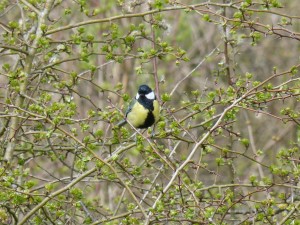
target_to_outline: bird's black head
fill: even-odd
[[[145,85],[141,85],[138,90],[138,94],[142,95],[146,95],[152,92],[152,90],[149,86]]]
[[[138,100],[145,101],[152,101],[156,99],[156,97],[154,93],[150,87],[146,85],[141,85],[138,90],[138,92],[136,96],[137,101]]]
[[[154,93],[150,87],[146,85],[141,85],[138,90],[138,92],[136,96],[136,100],[146,108],[150,110],[152,110],[154,109],[153,102],[156,98],[156,97]]]

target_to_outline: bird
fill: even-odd
[[[139,86],[138,91],[135,97],[131,102],[127,110],[125,115],[126,119],[121,121],[116,125],[119,127],[125,125],[127,121],[134,127],[144,129],[150,127],[159,120],[159,117],[160,107],[155,94],[151,88],[147,85],[144,84]]]

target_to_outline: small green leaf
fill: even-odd
[[[70,193],[73,197],[74,198],[77,200],[79,200],[83,198],[83,191],[81,189],[73,187],[72,189],[71,187]]]
[[[249,139],[245,138],[241,139],[240,140],[241,144],[242,144],[247,148],[248,148],[250,143]]]
[[[170,101],[171,100],[171,96],[167,93],[164,93],[162,96],[162,101],[165,102]]]

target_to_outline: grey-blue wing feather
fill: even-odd
[[[125,113],[126,118],[128,114],[132,109],[132,108],[136,101],[136,99],[133,99],[130,103]],[[119,127],[121,127],[126,124],[127,121],[125,120],[120,121],[117,125]]]
[[[116,126],[120,127],[124,126],[127,122],[126,120],[121,120]]]
[[[133,105],[136,103],[136,99],[133,99],[130,103],[126,111],[126,114],[125,114],[127,118],[128,113],[132,110]]]

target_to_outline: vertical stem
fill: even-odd
[[[11,162],[16,143],[16,136],[18,132],[20,121],[20,117],[16,116],[11,118],[11,124],[9,128],[8,141],[7,147],[5,153],[4,158],[7,162]],[[30,73],[32,67],[33,57],[32,55],[28,55],[26,58],[25,62],[24,75],[23,82],[21,82],[20,87],[20,91],[16,99],[16,103],[15,104],[16,106],[21,108],[23,104],[24,100],[24,95],[23,95],[26,91],[26,90],[28,83],[28,77]],[[18,115],[18,109],[14,109],[14,114]]]
[[[49,0],[45,3],[45,7],[43,11],[38,13],[38,21],[36,33],[36,37],[33,42],[31,46],[29,48],[28,54],[25,60],[24,76],[22,81],[20,85],[20,91],[18,97],[17,95],[15,106],[18,107],[22,107],[22,106],[24,102],[24,95],[26,91],[28,84],[28,79],[30,75],[31,72],[35,54],[38,46],[38,42],[39,40],[43,35],[44,34],[41,28],[44,23],[45,25],[45,21],[53,5],[55,0]],[[17,141],[16,138],[20,124],[20,119],[16,116],[11,119],[11,123],[9,128],[8,141],[9,141],[7,145],[5,153],[4,158],[7,162],[11,162]],[[18,114],[18,109],[14,109],[14,114]]]
[[[247,112],[244,112],[244,115],[248,131],[248,133],[250,141],[250,145],[253,152],[256,157],[257,155],[257,149],[255,143],[255,141],[253,133],[252,126],[250,121],[250,117],[249,119]],[[264,173],[261,165],[259,164],[257,164],[259,174],[261,179],[264,178]],[[261,162],[261,158],[259,157],[257,157],[257,161]]]
[[[161,102],[160,95],[159,87],[159,83],[157,71],[157,59],[156,55],[153,59],[153,71],[155,83],[155,91],[158,102]],[[156,38],[154,29],[152,25],[151,26],[152,42],[152,48],[155,49],[156,47]],[[153,21],[153,16],[154,15],[150,14],[150,20]],[[151,7],[150,5],[150,9],[151,11]]]
[[[230,85],[232,85],[232,80],[230,66],[230,64],[229,49],[228,45],[227,28],[226,21],[223,26],[224,40],[224,53],[225,63],[225,67],[228,83]],[[226,17],[226,9],[224,6],[223,16]],[[223,3],[226,3],[226,0],[223,0]]]
[[[224,42],[224,50],[225,66],[225,70],[227,78],[228,85],[232,85],[232,81],[230,65],[229,49],[228,42],[227,29],[226,20],[224,24],[223,23]],[[231,164],[228,164],[229,177],[230,177],[232,183],[234,183],[235,177],[235,171],[233,163],[234,163],[233,160],[235,159],[232,159]],[[234,141],[234,140],[231,134],[229,134],[229,148],[232,148]],[[233,198],[235,198],[235,191],[234,187],[231,187],[230,189],[233,194]],[[226,17],[226,7],[224,7],[223,10],[223,16]],[[236,218],[235,217],[234,213],[231,213],[231,217],[234,218]],[[233,126],[228,129],[233,130]],[[223,0],[223,3],[226,3],[226,0]]]

